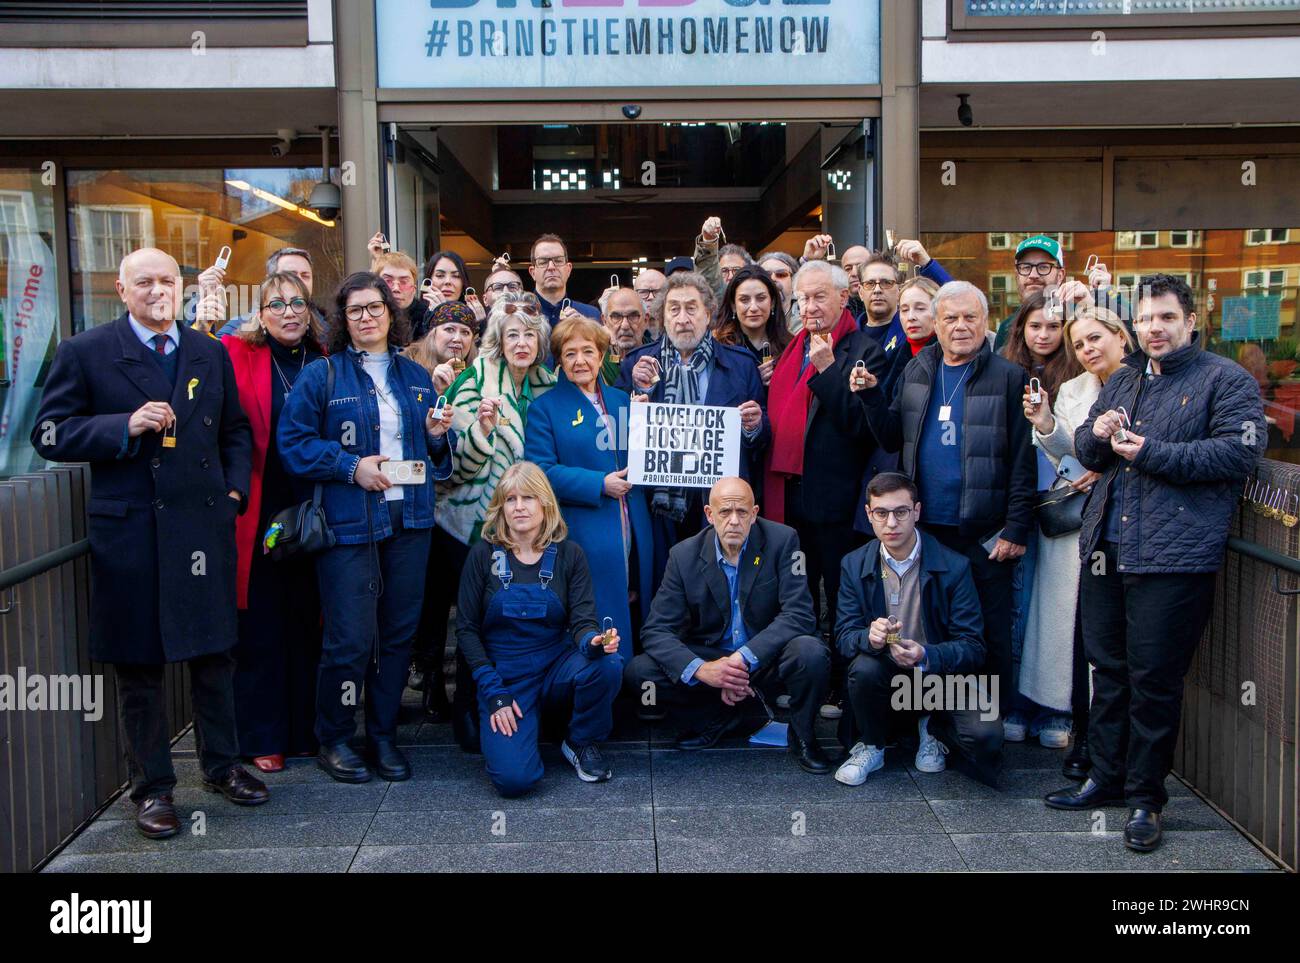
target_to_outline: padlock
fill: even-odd
[[[828,242],[826,260],[832,263],[836,261],[837,259],[834,242]]]
[[[1029,379],[1029,401],[1032,406],[1039,406],[1042,402],[1041,380],[1036,377]]]

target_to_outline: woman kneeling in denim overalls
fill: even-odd
[[[488,506],[480,540],[469,552],[459,586],[457,639],[477,686],[482,750],[491,780],[502,796],[516,797],[534,786],[544,774],[538,747],[540,712],[554,705],[572,706],[567,735],[560,748],[583,782],[600,782],[612,776],[597,746],[612,730],[612,703],[619,690],[623,666],[617,629],[600,630],[588,564],[580,547],[567,539],[567,530],[546,475],[532,462],[517,462],[505,471]]]

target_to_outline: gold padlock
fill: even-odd
[[[1295,527],[1300,521],[1300,494],[1290,493],[1287,502],[1288,506],[1294,505],[1293,510],[1284,512],[1282,519],[1284,525],[1288,528]]]

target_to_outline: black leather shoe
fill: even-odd
[[[1161,816],[1159,812],[1139,808],[1131,810],[1129,818],[1124,827],[1123,838],[1126,847],[1137,852],[1151,852],[1158,848],[1162,839]]]
[[[363,759],[345,742],[332,746],[321,746],[317,754],[317,765],[336,780],[347,783],[367,783],[372,777],[372,772]]]
[[[1088,810],[1100,807],[1124,806],[1124,795],[1104,791],[1092,778],[1088,778],[1081,784],[1067,787],[1049,794],[1045,798],[1046,805],[1054,809],[1075,811]]]
[[[427,722],[438,724],[450,722],[452,718],[452,707],[447,697],[441,673],[428,673],[424,678],[424,687],[422,693],[422,706]]]
[[[1086,736],[1080,736],[1076,735],[1074,743],[1063,762],[1062,771],[1065,777],[1078,780],[1083,780],[1087,778],[1091,768],[1091,764]]]
[[[177,835],[180,830],[180,824],[173,805],[173,795],[167,794],[161,796],[146,798],[138,804],[136,819],[137,830],[148,839],[162,839]]]
[[[676,740],[676,748],[685,751],[693,751],[712,748],[726,735],[737,727],[742,720],[739,712],[727,712],[717,716],[696,733],[684,733]]]
[[[796,754],[799,766],[806,772],[817,775],[825,775],[830,773],[833,767],[831,761],[817,742],[805,742],[790,729],[791,750]]]
[[[248,773],[242,766],[234,765],[222,779],[215,781],[204,778],[203,785],[206,790],[222,794],[229,801],[238,805],[251,806],[263,804],[269,800],[270,795],[265,783]]]
[[[408,673],[407,687],[417,691],[424,691],[428,675],[424,666],[418,661],[412,660]]]
[[[376,773],[383,779],[392,782],[410,780],[412,772],[409,763],[402,752],[390,741],[376,741],[368,745],[368,756]]]

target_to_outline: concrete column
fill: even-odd
[[[896,231],[900,237],[916,238],[923,227],[919,222],[920,96],[920,5],[913,0],[881,0],[881,72],[882,76],[881,139],[878,161],[881,165],[881,227]],[[883,233],[877,242],[883,245]]]
[[[381,226],[381,192],[382,170],[376,104],[377,75],[374,25],[375,19],[374,0],[334,0],[336,73],[337,77],[340,156],[337,161],[345,177],[341,187],[343,204],[341,221],[345,272],[367,269],[370,263],[365,242]],[[343,165],[353,164],[351,176]]]

